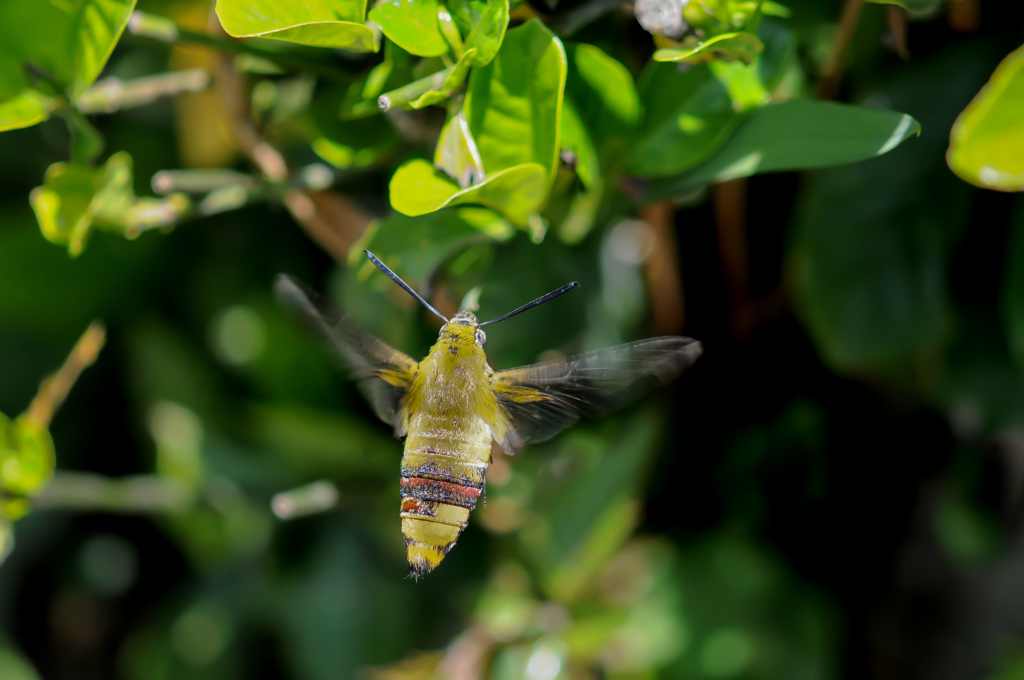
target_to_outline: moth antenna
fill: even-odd
[[[440,313],[381,261],[368,250],[364,250],[371,262],[381,271],[429,310],[447,323],[450,320]]]
[[[477,324],[483,326],[499,322],[539,305],[567,292],[580,284],[574,281],[564,286],[530,302],[506,314],[495,319]]]

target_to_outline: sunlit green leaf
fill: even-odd
[[[70,255],[75,256],[81,253],[92,224],[91,205],[96,192],[95,182],[96,172],[93,167],[58,163],[49,167],[44,180],[44,185],[33,190],[30,199],[44,237],[53,243],[68,246]]]
[[[485,175],[476,145],[469,131],[464,112],[460,109],[456,114],[450,117],[442,130],[435,149],[434,162],[435,167],[445,172],[463,188],[467,188],[485,179]]]
[[[360,52],[376,52],[379,47],[379,34],[364,24],[366,0],[307,0],[301,3],[272,0],[217,0],[216,11],[224,30],[231,36],[240,38],[261,37],[312,46],[334,48]]]
[[[764,21],[758,30],[765,48],[751,65],[718,62],[699,64],[682,71],[674,65],[649,63],[639,82],[640,96],[645,112],[641,136],[633,147],[627,172],[644,177],[665,177],[683,172],[702,162],[720,147],[742,119],[741,112],[745,107],[765,104],[763,94],[774,88],[793,55],[793,41],[789,30],[774,23]]]
[[[466,80],[475,53],[472,49],[465,52],[455,64],[443,70],[381,95],[379,103],[381,109],[387,110],[393,107],[419,109],[443,101],[452,95]]]
[[[395,210],[409,216],[423,215],[450,205],[465,204],[479,204],[496,209],[507,217],[515,226],[525,226],[530,216],[538,210],[544,200],[547,178],[544,168],[532,162],[512,167],[490,175],[482,182],[466,189],[462,189],[446,175],[424,160],[414,159],[404,164],[395,172],[390,184],[391,203]]]
[[[546,183],[553,181],[558,161],[559,122],[567,69],[565,52],[560,41],[540,21],[532,20],[508,32],[494,60],[485,67],[474,69],[470,79],[464,108],[471,132],[477,144],[484,168],[490,179],[497,172],[525,164],[537,164],[544,170]]]
[[[6,0],[0,4],[0,131],[28,126],[44,120],[55,107],[54,97],[60,92],[73,99],[82,94],[95,80],[106,63],[127,23],[135,4],[135,0]],[[30,76],[29,68],[37,73]]]
[[[49,482],[52,477],[55,464],[55,454],[53,441],[48,431],[22,415],[12,421],[0,414],[0,496],[7,494],[23,496],[33,495]]]
[[[385,35],[409,53],[421,56],[439,56],[449,52],[449,46],[438,26],[438,0],[387,0],[375,6],[368,14],[368,18],[378,24]]]
[[[618,162],[628,152],[628,141],[640,119],[641,111],[640,102],[632,76],[624,66],[593,45],[585,44],[573,44],[568,47],[568,74],[566,84],[566,109],[571,105],[600,157]]]
[[[103,166],[98,168],[82,164],[56,163],[47,168],[43,186],[33,190],[29,198],[44,237],[53,243],[67,246],[70,256],[80,255],[91,230],[95,226],[119,232],[130,239],[146,228],[172,223],[189,208],[190,203],[184,195],[175,193],[159,199],[135,198],[132,186],[133,176],[131,155],[122,151],[111,156]]]
[[[719,59],[728,61],[739,60],[749,63],[763,50],[764,45],[756,35],[748,32],[737,32],[720,35],[695,45],[678,48],[665,48],[657,50],[652,57],[657,62],[680,62],[695,63]]]
[[[473,60],[474,66],[483,66],[491,62],[501,45],[509,22],[509,0],[451,0],[447,5],[455,22],[465,36],[464,48],[477,50]]]
[[[952,129],[947,161],[951,169],[964,180],[980,187],[1004,191],[1024,191],[1024,75],[1024,46],[1005,57],[992,75],[988,83],[961,114]]]
[[[131,202],[131,158],[127,153],[121,152],[111,157],[102,168],[74,164],[58,163],[49,166],[44,181],[44,185],[33,190],[30,200],[45,238],[58,245],[67,245],[70,255],[75,256],[81,254],[95,217],[109,216],[115,219],[124,214]]]

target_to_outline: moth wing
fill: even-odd
[[[362,327],[350,317],[341,313],[337,308],[294,278],[281,274],[275,280],[274,291],[281,304],[318,334],[326,339],[345,368],[352,376],[378,416],[385,422],[393,426],[397,437],[406,434],[407,416],[402,405],[402,400],[412,383],[418,364],[409,356],[391,346]]]
[[[599,416],[628,403],[644,393],[672,381],[695,362],[703,351],[700,343],[690,338],[680,337],[663,337],[649,339],[547,362],[495,372],[494,391],[505,419],[503,430],[498,433],[499,444],[507,453],[515,453],[523,444],[544,441],[551,438],[583,416]]]

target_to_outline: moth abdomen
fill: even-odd
[[[463,507],[471,510],[475,508],[478,499],[482,493],[483,485],[472,485],[426,477],[402,477],[399,491],[402,498],[411,498]]]

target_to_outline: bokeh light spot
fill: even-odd
[[[172,643],[175,650],[186,662],[196,666],[206,666],[221,656],[229,643],[233,632],[233,626],[229,615],[222,608],[206,603],[202,603],[191,608],[182,614],[174,623],[171,630]]]
[[[265,330],[263,321],[255,311],[248,307],[239,305],[228,308],[215,319],[211,328],[211,342],[216,355],[225,363],[238,366],[249,364],[261,355],[265,346]]]
[[[84,544],[79,555],[79,565],[85,581],[96,591],[105,595],[118,595],[124,593],[135,583],[137,576],[137,556],[135,550],[129,542],[119,536],[109,535],[94,536]]]
[[[720,629],[709,636],[702,646],[700,659],[702,667],[707,674],[717,677],[730,677],[741,673],[748,665],[753,657],[754,649],[754,642],[751,636],[744,631],[736,629]]]

